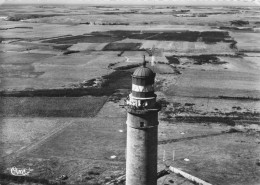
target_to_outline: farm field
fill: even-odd
[[[12,185],[21,184],[11,174],[12,167],[31,169],[24,183],[82,185],[89,184],[102,185],[125,175],[126,123],[126,111],[123,103],[131,91],[131,76],[134,70],[143,63],[143,54],[148,62],[147,66],[156,73],[155,86],[158,101],[163,105],[159,115],[158,170],[163,170],[166,165],[171,165],[214,185],[260,185],[260,94],[259,7],[212,7],[168,6],[129,6],[45,5],[25,5],[5,4],[0,7],[0,162],[0,184]],[[169,185],[190,185],[195,184],[181,176],[171,173],[158,179],[158,184]],[[66,180],[58,179],[63,175],[68,176]]]

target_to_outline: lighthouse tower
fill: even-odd
[[[156,95],[154,92],[154,85],[155,73],[150,69],[146,67],[146,63],[144,59],[143,66],[136,69],[132,76],[132,92],[129,96],[129,100],[127,102],[127,122],[126,120],[127,128],[127,142],[126,165],[126,185],[157,185],[157,165],[158,131],[158,112],[160,109],[160,105],[156,101]]]

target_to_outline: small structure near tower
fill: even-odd
[[[132,92],[129,96],[129,100],[127,102],[127,122],[126,120],[127,128],[127,142],[126,165],[126,185],[157,185],[157,161],[158,139],[158,113],[160,110],[160,105],[156,101],[156,95],[154,92],[154,85],[155,73],[150,69],[146,67],[146,62],[144,57],[143,66],[136,69],[132,76]]]

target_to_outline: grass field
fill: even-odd
[[[37,141],[45,135],[63,125],[65,125],[66,120],[64,118],[63,122],[62,119],[52,118],[51,119],[47,118],[24,118],[20,117],[12,118],[5,118],[1,117],[1,146],[0,144],[1,157],[9,155],[24,147],[25,146],[29,146],[33,143]],[[1,158],[1,163],[3,163],[2,159]],[[3,170],[3,168],[0,169]]]
[[[111,43],[107,45],[102,49],[105,51],[135,51],[140,49],[141,45],[141,43]]]
[[[104,96],[105,97],[99,97],[88,96],[84,97],[52,97],[25,97],[21,98],[11,97],[0,98],[1,105],[0,110],[0,115],[5,117],[10,116],[34,117],[90,117],[95,116],[100,109],[106,101],[108,97]]]
[[[65,44],[69,44],[86,43],[104,43],[113,42],[119,40],[120,38],[115,37],[115,38],[108,36],[91,36],[80,35],[76,36],[73,36],[64,38],[60,38],[56,39],[48,40],[43,41],[43,43],[48,43]]]
[[[258,184],[259,180],[259,171],[256,162],[259,157],[259,147],[258,145],[259,133],[254,131],[231,133],[225,133],[225,129],[229,128],[219,124],[196,124],[192,125],[183,123],[176,123],[169,125],[170,124],[164,125],[162,122],[161,129],[163,138],[160,138],[159,143],[163,141],[167,141],[170,143],[163,144],[159,144],[159,160],[162,165],[163,153],[165,151],[166,164],[174,166],[183,170],[212,184],[220,185],[223,184],[234,184],[238,185],[249,184]],[[173,152],[175,150],[174,161],[172,160]],[[186,163],[185,158],[191,160]],[[163,130],[162,128],[167,128],[167,130]]]
[[[223,96],[242,97],[246,97],[259,98],[259,79],[254,73],[250,74],[250,73],[233,72],[227,71],[228,72],[222,71],[204,71],[192,69],[188,71],[190,72],[181,76],[178,81],[176,85],[169,88],[169,91],[167,91],[167,94],[187,96],[202,97],[214,97]]]

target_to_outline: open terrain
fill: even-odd
[[[5,5],[0,6],[0,180],[0,184],[63,184],[105,184],[125,174],[126,121],[126,113],[123,102],[131,90],[131,74],[142,63],[144,54],[147,61],[154,61],[146,65],[156,72],[156,81],[155,86],[157,97],[163,108],[159,114],[158,170],[163,170],[166,165],[171,165],[214,185],[260,185],[260,76],[259,23],[260,9],[256,7],[188,7],[166,6],[112,6],[60,5]],[[195,184],[181,176],[172,173],[158,179],[158,184],[189,185]],[[32,170],[26,177],[17,177],[10,174],[12,167]],[[68,179],[60,179],[63,174]]]

